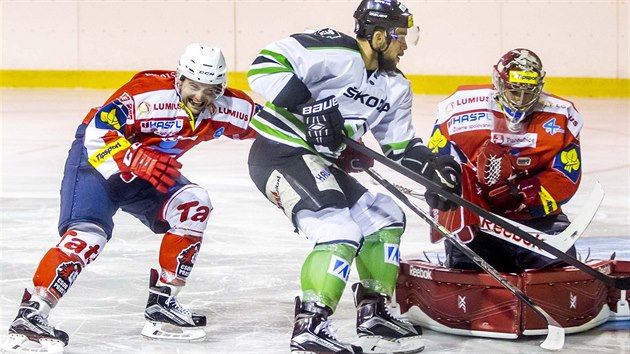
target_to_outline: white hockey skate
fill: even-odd
[[[151,269],[149,292],[149,296],[145,313],[146,322],[141,332],[141,334],[149,338],[156,339],[179,341],[200,341],[205,338],[206,333],[201,327],[206,326],[206,318],[205,316],[194,313],[180,304],[175,297],[171,295],[171,289],[167,286],[157,286],[158,274],[157,270]]]
[[[64,347],[68,344],[69,338],[68,334],[49,325],[46,316],[39,311],[40,304],[35,301],[31,301],[31,293],[27,290],[25,290],[17,316],[11,324],[9,330],[9,335],[6,341],[2,345],[1,349],[3,353],[37,353],[60,354],[64,353]]]
[[[424,350],[424,343],[421,338],[422,332],[421,328],[414,326],[410,323],[397,318],[390,312],[389,306],[386,302],[387,298],[383,295],[377,294],[367,294],[364,287],[361,283],[357,283],[352,286],[354,292],[355,304],[357,308],[357,333],[359,340],[354,344],[362,347],[364,353],[395,354],[409,354],[418,353]]]

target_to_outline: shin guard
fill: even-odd
[[[160,249],[159,259],[159,263],[162,269],[160,276],[161,283],[177,286],[183,286],[193,267],[200,249],[202,241],[202,237],[188,236],[181,236],[167,232],[163,237]]]
[[[348,279],[351,265],[357,250],[354,246],[343,243],[325,244],[316,245],[313,250],[307,257],[303,265],[301,272],[301,283],[303,295],[302,302],[315,302],[321,305],[325,305],[334,311],[340,299]]]
[[[365,237],[363,246],[357,258],[357,268],[361,282],[368,292],[384,294],[391,297],[395,288],[399,269],[400,254],[399,249],[400,239],[403,232],[402,228],[392,228],[388,229],[383,229],[371,235]]]
[[[33,277],[33,282],[35,289],[35,294],[45,300],[53,307],[61,297],[65,295],[84,267],[96,259],[106,244],[106,238],[96,233],[92,232],[77,230],[68,230],[62,237],[59,243],[48,251],[41,260],[39,265]]]
[[[43,257],[33,277],[33,282],[35,289],[35,295],[45,299],[52,307],[64,296],[83,269],[83,265],[78,256],[73,254],[69,255],[63,252],[58,248],[51,248]]]

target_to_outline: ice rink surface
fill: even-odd
[[[147,340],[140,335],[147,296],[149,268],[156,267],[160,236],[152,234],[138,221],[123,213],[116,214],[114,236],[97,260],[84,270],[71,290],[51,313],[50,322],[70,334],[70,343],[65,353],[287,353],[292,326],[293,298],[299,294],[299,276],[301,264],[311,247],[310,243],[294,233],[288,220],[256,190],[247,173],[246,159],[251,141],[237,142],[222,138],[198,146],[181,158],[184,175],[208,190],[214,205],[202,249],[188,283],[179,298],[182,303],[208,316],[207,339],[197,343],[178,343]],[[65,158],[77,126],[91,107],[101,104],[113,91],[73,90],[0,89],[1,212],[0,231],[0,342],[6,338],[6,330],[16,314],[23,288],[32,286],[31,278],[41,257],[58,239],[56,228],[59,206],[59,190]],[[608,258],[614,250],[618,259],[630,260],[630,112],[628,100],[572,98],[586,122],[581,136],[583,179],[579,192],[564,209],[570,217],[575,215],[595,182],[600,180],[607,194],[596,217],[576,245],[583,257],[590,251],[590,258]],[[528,337],[517,340],[498,340],[448,335],[425,330],[426,353],[545,353],[539,346],[544,337]],[[606,325],[582,334],[567,335],[563,353],[630,353],[630,322],[624,321]],[[401,243],[402,259],[419,258],[423,253],[438,254],[443,245],[428,243],[428,226],[409,211],[407,231]],[[426,139],[434,120],[437,104],[444,96],[418,96],[414,104],[414,118],[418,135]],[[334,317],[340,339],[354,340],[354,307],[348,286]],[[392,181],[414,188],[422,188],[378,164],[374,168]],[[372,189],[381,190],[365,176],[356,176]],[[348,284],[358,280],[353,273]]]

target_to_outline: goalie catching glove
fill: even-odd
[[[341,146],[343,139],[344,120],[340,112],[337,100],[335,96],[329,96],[329,97],[313,102],[302,104],[297,107],[299,113],[303,116],[306,127],[305,140],[314,147],[317,151],[326,155],[333,156],[336,150]]]
[[[166,193],[176,182],[176,178],[181,176],[180,169],[183,165],[174,157],[138,143],[134,143],[125,153],[122,163],[120,176],[123,181],[129,183],[138,177],[151,183],[159,192]]]
[[[461,179],[461,166],[449,155],[440,155],[432,153],[430,149],[420,143],[419,138],[416,144],[413,140],[409,145],[402,158],[401,164],[413,171],[416,172],[438,184],[446,191],[460,195],[462,194]],[[428,190],[425,193],[425,199],[428,205],[432,208],[444,211],[456,209],[458,205],[440,196],[436,193]]]
[[[516,157],[505,147],[486,141],[479,150],[477,161],[477,177],[482,194],[485,200],[489,205],[491,210],[495,212],[515,211],[519,211],[537,202],[540,185],[539,180],[535,177],[520,179],[516,176],[523,175],[518,170],[515,163]]]

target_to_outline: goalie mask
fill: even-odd
[[[220,49],[215,47],[211,47],[196,43],[194,43],[187,46],[179,61],[176,73],[176,77],[181,80],[183,77],[199,83],[210,85],[216,85],[216,89],[215,98],[222,95],[227,85],[227,66],[223,55]]]
[[[520,131],[522,123],[525,122],[527,114],[532,110],[538,101],[544,84],[545,71],[543,69],[541,60],[535,53],[528,49],[519,48],[510,51],[501,57],[498,62],[494,67],[493,74],[493,83],[495,91],[495,98],[505,114],[507,121],[508,129],[514,132]]]
[[[355,23],[355,27],[354,31],[358,38],[362,38],[371,41],[374,32],[379,28],[385,30],[388,43],[393,39],[397,38],[396,33],[396,28],[409,28],[408,37],[409,43],[413,44],[417,43],[418,31],[418,27],[413,24],[413,16],[409,11],[406,6],[396,0],[363,0],[354,13]]]

